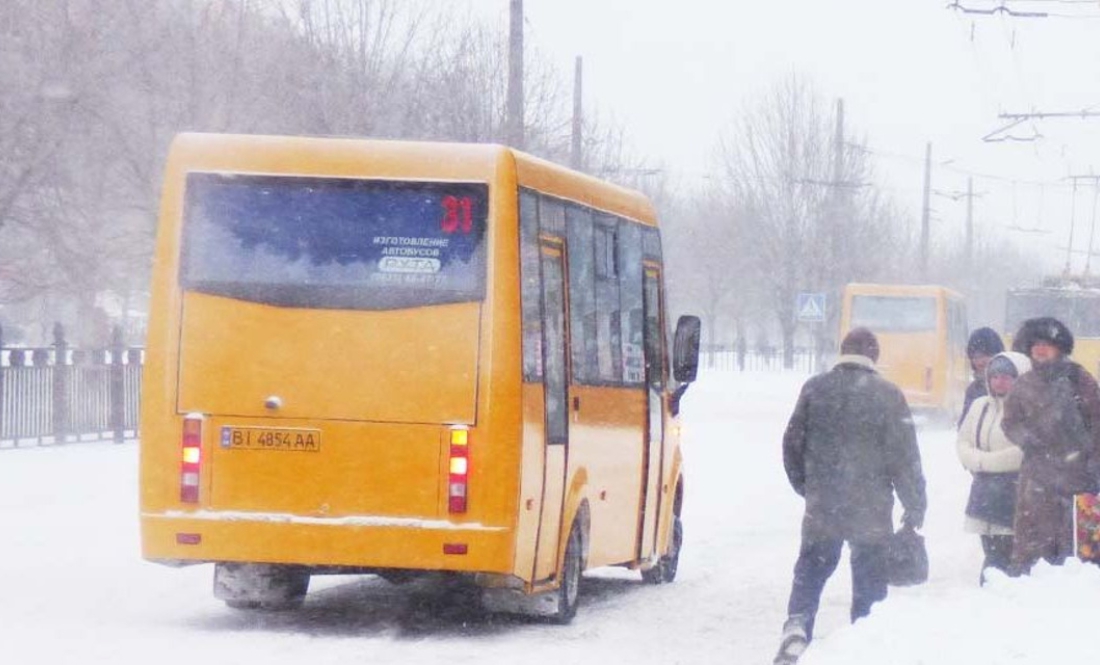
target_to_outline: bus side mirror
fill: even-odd
[[[673,352],[673,372],[675,380],[682,383],[689,383],[694,382],[697,376],[701,331],[701,322],[699,317],[691,315],[683,315],[678,320],[675,333]]]

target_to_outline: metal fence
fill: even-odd
[[[747,350],[740,352],[731,345],[703,345],[701,349],[700,366],[705,369],[728,371],[763,371],[772,372],[784,370],[783,353],[781,349],[769,350]],[[796,348],[793,354],[793,366],[789,371],[811,374],[819,364],[812,351],[808,349]]]
[[[3,335],[0,329],[0,448],[61,444],[80,441],[110,439],[119,442],[135,435],[138,421],[140,385],[144,351],[139,348],[128,348],[123,345],[121,330],[115,330],[113,345],[107,349],[72,349],[66,342],[63,328],[59,325],[54,327],[54,344],[44,348],[8,348],[3,346]]]
[[[0,448],[49,445],[80,441],[110,439],[122,441],[137,434],[141,374],[145,350],[123,346],[121,331],[116,329],[111,348],[90,350],[69,348],[60,324],[54,330],[54,345],[42,348],[8,348],[3,346],[3,332],[0,328]],[[701,368],[728,371],[784,371],[782,350],[754,350],[741,352],[728,345],[704,345],[701,351]],[[809,349],[795,349],[791,371],[810,374],[820,363]]]

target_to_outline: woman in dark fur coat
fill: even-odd
[[[1100,390],[1095,379],[1082,367],[1069,359],[1074,343],[1073,336],[1063,323],[1050,316],[1026,320],[1013,342],[1013,349],[1027,354],[1032,359],[1033,369],[1022,376],[1006,399],[1003,421],[1004,433],[1024,451],[1018,487],[1012,567],[1016,573],[1027,573],[1040,558],[1057,565],[1073,554],[1073,498],[1075,494],[1097,491],[1097,467],[1100,463]]]

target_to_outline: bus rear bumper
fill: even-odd
[[[441,520],[413,520],[382,518],[307,518],[291,516],[252,515],[212,511],[144,513],[141,518],[142,553],[145,559],[168,565],[209,562],[242,562],[286,564],[311,567],[335,567],[495,573],[512,575],[514,535],[510,529],[473,523],[453,523]]]

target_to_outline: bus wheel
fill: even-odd
[[[649,569],[641,572],[644,581],[651,584],[671,583],[675,580],[678,569],[678,562],[683,540],[683,530],[682,521],[679,515],[675,515],[668,553],[662,556],[656,565]]]
[[[558,591],[558,603],[556,613],[550,616],[551,621],[558,624],[568,624],[575,616],[579,602],[579,588],[582,571],[582,545],[580,533],[575,522],[570,531],[562,566],[561,581]]]
[[[308,590],[310,575],[307,569],[301,567],[258,564],[216,563],[215,568],[215,596],[225,601],[229,608],[245,610],[284,611],[301,608]]]
[[[241,600],[224,600],[225,604],[230,608],[238,610],[254,610],[259,609],[261,605],[259,601]]]

